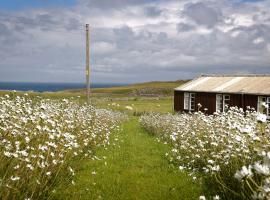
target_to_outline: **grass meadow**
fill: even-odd
[[[192,178],[185,173],[178,170],[174,165],[170,165],[164,154],[169,150],[169,146],[159,142],[152,136],[147,133],[139,124],[137,117],[132,117],[129,121],[124,123],[121,127],[121,131],[114,135],[112,139],[112,144],[106,149],[100,148],[96,153],[97,161],[87,161],[82,164],[75,180],[75,186],[70,185],[69,187],[64,186],[55,197],[57,199],[104,199],[108,200],[121,199],[153,199],[198,199],[201,193],[201,186],[193,181]]]
[[[232,108],[226,113],[216,113],[212,116],[208,116],[199,111],[192,114],[181,114],[173,112],[173,98],[168,90],[172,90],[176,83],[169,82],[153,90],[155,83],[108,89],[97,89],[91,95],[91,101],[90,105],[86,103],[85,95],[80,91],[68,91],[49,93],[0,92],[0,199],[7,199],[110,199],[130,200],[167,199],[211,199],[215,200],[224,199],[270,199],[270,126],[264,115],[258,113],[251,109],[245,112],[237,108]]]

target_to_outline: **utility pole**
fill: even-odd
[[[86,89],[87,103],[91,102],[90,101],[90,58],[89,41],[89,24],[86,24]]]

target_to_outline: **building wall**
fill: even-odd
[[[201,103],[202,107],[200,110],[208,114],[213,114],[216,110],[216,93],[198,92],[193,92],[191,93],[195,93],[195,111],[198,111],[198,105],[196,104]],[[258,97],[257,95],[237,94],[229,94],[230,96],[229,106],[235,106],[246,109],[247,106],[249,106],[256,109],[257,111],[257,101]],[[182,91],[174,91],[174,110],[178,112],[188,111],[189,110],[184,110],[184,92]],[[207,108],[207,111],[204,111],[204,108]]]
[[[216,106],[216,94],[212,93],[206,93],[201,92],[199,93],[195,93],[195,111],[198,111],[198,104],[199,102],[202,106],[201,111],[203,111],[205,107],[206,108],[209,109],[205,112],[211,114],[214,112],[215,112]],[[188,111],[189,110],[184,110],[184,92],[180,91],[174,91],[174,110],[178,112]]]
[[[258,96],[256,95],[244,95],[244,108],[247,108],[245,107],[250,106],[251,108],[255,108],[256,112],[257,110]]]
[[[198,103],[199,103],[203,106],[200,109],[200,111],[205,112],[207,114],[212,114],[216,109],[216,94],[214,93],[209,93],[202,92],[198,93],[195,93],[195,111],[198,111]],[[208,110],[203,110],[206,108]]]
[[[240,107],[244,107],[244,99],[242,95],[243,94],[229,94],[230,96],[229,105],[232,107],[236,107],[234,106]],[[242,100],[243,98],[243,102]]]
[[[230,100],[230,106],[235,106],[243,108],[245,111],[247,107],[247,106],[251,106],[249,107],[256,109],[257,111],[257,107],[258,95],[242,94],[230,94],[231,99]]]
[[[183,111],[184,105],[184,93],[179,91],[174,91],[174,110],[178,112],[181,111]]]

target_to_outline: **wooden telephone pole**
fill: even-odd
[[[89,24],[86,24],[86,91],[87,101],[89,104],[90,100],[90,58],[89,41]]]

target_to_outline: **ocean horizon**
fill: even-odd
[[[85,83],[49,83],[41,82],[43,83],[31,82],[0,82],[0,90],[8,90],[25,91],[44,92],[54,92],[63,90],[74,89],[79,89],[84,88],[86,87]],[[127,85],[128,84],[118,83],[92,83],[90,88],[106,88],[110,87]]]

